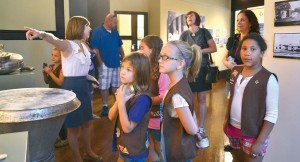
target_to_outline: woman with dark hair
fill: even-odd
[[[211,35],[207,29],[199,27],[201,21],[200,17],[198,13],[194,11],[189,11],[186,15],[186,23],[189,29],[185,31],[180,35],[180,40],[187,42],[191,46],[195,44],[201,48],[203,57],[202,61],[201,68],[194,82],[189,82],[190,86],[195,98],[195,102],[198,102],[199,112],[200,121],[199,126],[201,138],[202,138],[201,143],[201,148],[205,148],[209,146],[209,141],[205,133],[204,125],[206,113],[206,95],[208,91],[212,89],[212,84],[205,83],[205,77],[207,73],[207,68],[206,68],[209,63],[209,54],[217,51],[216,45]]]
[[[237,25],[236,27],[239,33],[234,35],[233,37],[229,37],[226,46],[227,51],[225,53],[222,61],[225,66],[229,69],[231,70],[227,73],[226,78],[226,84],[227,92],[229,92],[229,81],[230,73],[232,68],[237,65],[242,65],[243,63],[241,59],[240,53],[240,49],[238,47],[240,40],[249,33],[256,33],[260,34],[259,29],[259,24],[257,18],[254,13],[250,10],[242,10],[238,13],[237,18]]]
[[[61,53],[62,65],[62,69],[64,77],[64,80],[62,84],[62,88],[68,90],[73,91],[81,103],[80,107],[67,115],[64,123],[67,128],[68,132],[68,139],[71,150],[73,154],[74,162],[81,162],[84,160],[95,161],[99,162],[103,159],[94,153],[91,147],[91,139],[90,134],[92,115],[91,94],[90,96],[87,80],[91,80],[97,82],[95,78],[89,75],[88,74],[89,69],[91,61],[90,56],[91,55],[87,47],[82,43],[82,39],[88,39],[91,30],[90,26],[90,22],[84,17],[80,16],[73,16],[68,22],[66,30],[66,40],[59,39],[53,35],[53,34],[27,27],[24,28],[27,30],[26,35],[27,40],[32,40],[36,38],[39,38],[45,41],[54,46],[59,50],[63,52]],[[85,156],[82,158],[80,154],[78,141],[79,133],[81,134],[81,139],[83,140],[83,144],[85,151]]]

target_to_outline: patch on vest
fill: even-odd
[[[122,152],[124,154],[129,154],[129,153],[126,147],[119,145],[118,146],[118,150]]]
[[[230,78],[230,82],[229,80],[230,84],[234,84],[234,78],[236,78],[239,72],[236,70],[234,70],[231,74],[232,76]]]
[[[257,80],[256,79],[255,84],[259,84],[259,81]]]
[[[160,111],[155,111],[157,112],[150,112],[151,114],[151,116],[156,117],[160,117]]]

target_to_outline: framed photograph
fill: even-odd
[[[275,2],[275,15],[274,26],[285,26],[296,25],[300,25],[300,0],[293,0],[291,1],[283,1]]]
[[[175,40],[179,40],[179,38],[182,32],[188,29],[185,18],[185,13],[176,12],[172,11],[168,11],[167,26],[167,41]],[[204,28],[205,24],[205,18],[204,16],[200,16],[201,21],[200,26],[200,28]]]
[[[273,57],[283,58],[287,58],[300,59],[300,33],[275,33],[274,36],[274,53]]]

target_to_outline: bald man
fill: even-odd
[[[117,25],[117,19],[116,15],[108,14],[105,19],[104,23],[95,29],[92,35],[91,40],[91,44],[92,48],[97,52],[96,56],[99,63],[98,72],[99,70],[99,83],[100,83],[99,87],[103,103],[103,106],[101,115],[107,116],[108,112],[108,104],[107,102],[109,94],[109,88],[112,87],[112,94],[114,94],[116,90],[120,85],[119,72],[120,74],[120,61],[124,56],[124,52],[122,46],[123,43],[120,37],[118,32],[115,28]]]

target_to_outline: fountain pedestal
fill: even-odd
[[[0,91],[0,134],[17,132],[28,131],[28,148],[26,162],[55,162],[55,156],[53,150],[53,145],[57,137],[66,115],[67,114],[77,109],[80,105],[80,101],[76,97],[75,93],[66,90],[50,88],[24,88],[20,89],[15,89]],[[14,155],[8,155],[8,157]]]

